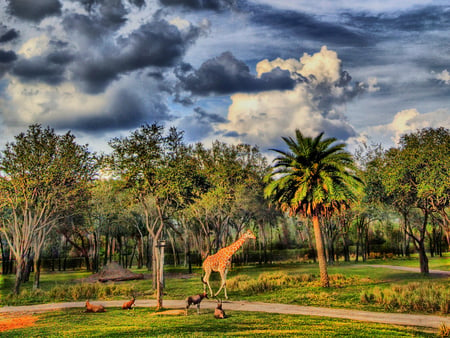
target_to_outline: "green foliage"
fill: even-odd
[[[314,138],[304,136],[300,131],[296,129],[296,139],[283,137],[284,142],[289,146],[289,151],[272,149],[281,155],[274,160],[274,168],[265,178],[267,185],[265,191],[265,196],[271,199],[275,205],[284,211],[288,211],[292,215],[302,214],[307,217],[349,206],[350,202],[356,198],[356,191],[361,181],[355,174],[356,169],[351,154],[344,150],[345,144],[341,143],[336,143],[337,139],[333,138],[322,139],[323,133]]]
[[[434,313],[439,312],[446,314],[450,313],[450,290],[446,284],[442,285],[429,282],[422,283],[412,282],[405,285],[393,285],[389,288],[384,288],[376,287],[371,290],[365,290],[361,292],[360,301],[365,304],[374,302],[382,305],[388,310],[394,310],[404,312],[408,312],[413,311]]]

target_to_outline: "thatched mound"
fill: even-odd
[[[84,282],[93,283],[98,281],[102,282],[115,281],[124,281],[131,280],[144,279],[144,274],[138,274],[134,273],[129,270],[124,268],[117,263],[113,262],[107,264],[101,271],[88,277],[82,280]]]

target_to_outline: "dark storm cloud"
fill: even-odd
[[[11,72],[25,82],[43,82],[52,85],[57,85],[65,80],[64,75],[64,68],[61,64],[49,62],[46,58],[40,57],[35,57],[31,59],[22,59],[16,62]]]
[[[427,6],[426,7],[416,8],[406,11],[401,11],[387,14],[383,13],[375,15],[366,13],[345,13],[342,15],[346,20],[348,24],[369,31],[391,35],[396,31],[417,32],[440,30],[445,30],[450,28],[450,12],[447,7]]]
[[[15,39],[19,36],[19,34],[15,29],[11,29],[9,30],[3,34],[0,35],[0,43],[3,43],[11,41]]]
[[[179,126],[185,131],[186,139],[189,141],[196,141],[200,140],[214,132],[213,124],[218,123],[222,123],[227,122],[227,119],[217,114],[213,113],[209,113],[200,107],[195,107],[193,114],[190,115],[183,118],[179,121]]]
[[[6,0],[8,4],[8,9],[11,14],[19,18],[26,20],[37,22],[41,21],[43,18],[54,15],[59,15],[61,12],[61,3],[57,0]]]
[[[204,96],[214,94],[231,94],[237,92],[253,92],[269,90],[279,90],[292,89],[296,82],[291,78],[289,72],[276,68],[269,73],[265,73],[259,78],[251,74],[248,66],[243,62],[237,59],[229,52],[225,52],[218,57],[208,60],[201,65],[199,69],[189,74],[184,74],[178,71],[177,75],[181,82],[182,89],[196,95]]]
[[[310,90],[313,94],[314,100],[317,100],[319,110],[324,112],[328,112],[332,110],[334,105],[340,105],[348,102],[355,98],[358,95],[362,94],[365,90],[363,86],[359,82],[353,83],[351,82],[352,78],[346,71],[342,71],[340,79],[335,83],[329,84],[331,83],[324,82],[314,86],[314,87],[309,86]],[[338,95],[335,94],[335,89],[340,88],[340,94]]]
[[[79,0],[88,12],[90,17],[101,24],[103,26],[108,27],[112,29],[116,29],[122,26],[126,21],[126,16],[128,12],[122,0]]]
[[[109,37],[110,32],[108,27],[105,26],[102,21],[96,20],[90,16],[79,14],[72,14],[65,17],[62,22],[64,27],[66,31],[88,39],[92,41],[92,43],[100,43],[107,37]],[[92,46],[95,48],[95,44]]]
[[[145,104],[143,99],[137,95],[127,90],[121,90],[115,97],[114,101],[110,103],[108,111],[101,114],[84,117],[78,117],[75,119],[69,119],[62,121],[57,121],[52,124],[59,128],[68,128],[81,131],[99,133],[117,130],[123,130],[135,128],[149,121],[163,121],[171,119],[167,106],[162,101],[160,97],[154,96],[151,101],[146,100]]]
[[[90,93],[97,93],[101,92],[113,81],[119,78],[122,74],[149,67],[160,67],[162,68],[174,66],[182,57],[185,53],[188,46],[192,44],[201,33],[201,28],[192,26],[186,31],[182,33],[173,25],[164,20],[154,20],[144,25],[127,36],[120,37],[112,44],[107,48],[103,50],[102,57],[86,55],[76,66],[74,70],[75,78],[80,81],[84,90]]]
[[[200,107],[195,107],[194,110],[194,115],[196,119],[196,120],[201,121],[216,123],[222,123],[227,122],[227,119],[217,114],[213,113],[209,113]]]
[[[251,21],[257,25],[269,27],[278,31],[284,36],[288,36],[292,39],[305,39],[314,40],[321,44],[328,44],[332,45],[337,44],[341,45],[358,47],[367,46],[373,43],[373,37],[349,29],[339,24],[320,20],[314,16],[296,11],[278,9],[263,5],[249,5],[247,3],[245,8],[240,10],[248,13]]]
[[[0,64],[3,63],[10,63],[16,60],[17,60],[17,56],[14,51],[6,51],[0,50]]]
[[[160,0],[160,3],[165,6],[179,6],[192,9],[201,10],[211,10],[220,11],[225,9],[234,7],[236,1],[232,0]]]
[[[63,65],[70,63],[75,59],[75,55],[67,51],[54,51],[47,55],[46,60],[47,58],[47,61],[54,64]]]

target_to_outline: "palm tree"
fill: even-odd
[[[322,286],[329,287],[329,280],[322,236],[319,221],[319,216],[329,216],[334,212],[349,207],[350,202],[354,200],[357,187],[361,185],[361,181],[354,173],[356,169],[351,154],[344,150],[345,144],[336,142],[336,138],[328,138],[322,139],[323,133],[314,138],[303,136],[300,131],[296,130],[296,139],[283,137],[282,138],[289,148],[289,151],[270,149],[280,154],[274,161],[273,170],[264,178],[267,185],[264,192],[266,197],[275,205],[284,212],[289,212],[290,216],[297,215],[312,218]]]

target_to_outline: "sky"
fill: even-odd
[[[306,136],[315,136],[321,132],[346,143],[351,152],[363,144],[380,144],[385,148],[396,145],[401,135],[427,127],[450,127],[450,6],[448,1],[390,0],[377,1],[271,0],[4,0],[0,4],[0,148],[33,123],[53,127],[58,134],[71,130],[79,144],[88,144],[92,151],[111,153],[108,141],[116,137],[125,137],[145,123],[176,127],[184,132],[186,143],[202,142],[207,145],[216,140],[232,144],[245,143],[259,146],[262,152],[269,153],[271,148],[283,149],[282,136],[293,136],[297,128]]]

